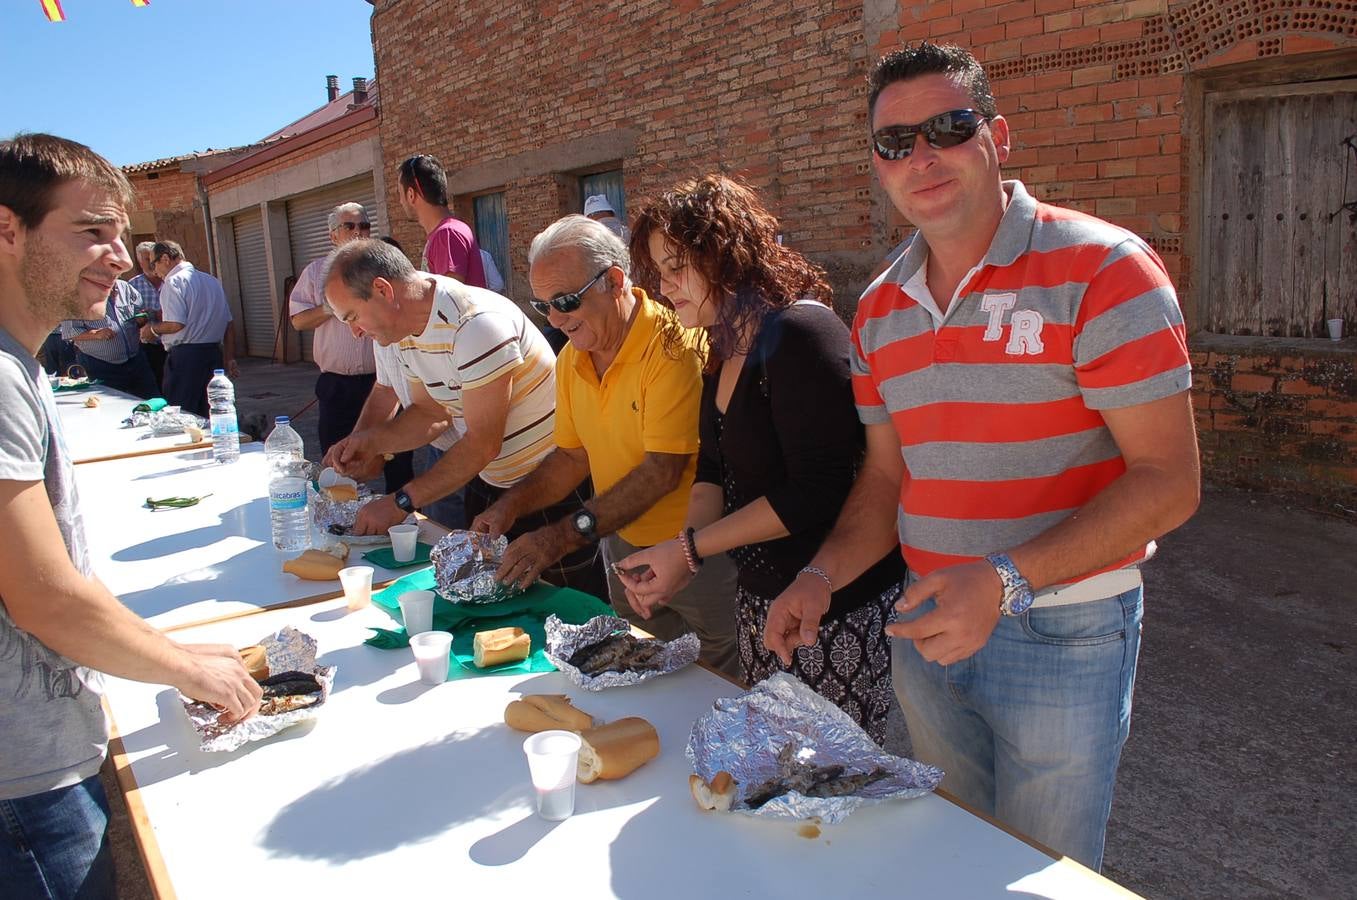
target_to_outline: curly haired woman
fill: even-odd
[[[710,343],[700,414],[701,448],[685,529],[677,538],[623,559],[625,569],[649,565],[649,573],[625,576],[629,602],[644,617],[687,583],[707,556],[728,552],[740,570],[736,598],[737,640],[743,674],[751,685],[785,668],[763,640],[771,601],[797,578],[833,524],[852,485],[865,440],[850,386],[848,330],[830,308],[832,293],[820,268],[777,242],[778,223],[749,188],[723,176],[711,175],[681,183],[646,206],[633,223],[632,256],[639,280],[658,285],[685,326],[706,328]],[[888,640],[883,631],[904,579],[903,561],[892,551],[852,584],[837,586],[819,624],[817,643],[796,650],[790,672],[852,716],[879,743],[884,737],[887,712],[892,702]]]

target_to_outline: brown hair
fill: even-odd
[[[650,235],[658,232],[675,249],[675,267],[692,266],[707,279],[716,301],[717,322],[707,330],[712,349],[706,367],[709,373],[735,353],[748,353],[764,317],[805,297],[832,305],[832,290],[825,279],[825,271],[797,252],[777,244],[779,223],[747,185],[722,175],[714,174],[684,181],[645,205],[632,224],[631,253],[636,277],[645,284],[659,285],[658,269],[649,252]]]
[[[131,203],[133,191],[123,172],[83,144],[47,134],[23,133],[0,143],[0,204],[12,210],[25,229],[37,228],[55,205],[54,192],[68,182],[82,180],[109,191],[125,208]]]

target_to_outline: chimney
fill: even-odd
[[[366,102],[368,98],[367,85],[367,80],[363,77],[353,77],[353,90],[352,105],[360,105]]]
[[[328,102],[332,102],[337,99],[339,92],[339,80],[337,75],[326,75],[327,93]]]

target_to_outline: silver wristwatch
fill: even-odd
[[[985,560],[993,566],[1000,578],[1003,585],[1003,592],[1000,604],[1000,612],[1006,616],[1016,616],[1025,612],[1033,605],[1034,593],[1029,582],[1019,571],[1009,556],[1003,553],[986,555]]]

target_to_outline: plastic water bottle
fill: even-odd
[[[210,424],[214,460],[218,463],[235,463],[239,457],[239,432],[235,404],[234,386],[222,369],[216,369],[207,387],[207,395],[210,414]]]
[[[264,443],[269,473],[269,489],[272,536],[275,547],[283,551],[305,550],[310,544],[310,527],[303,439],[290,425],[289,417],[280,416],[275,419],[275,426]]]

